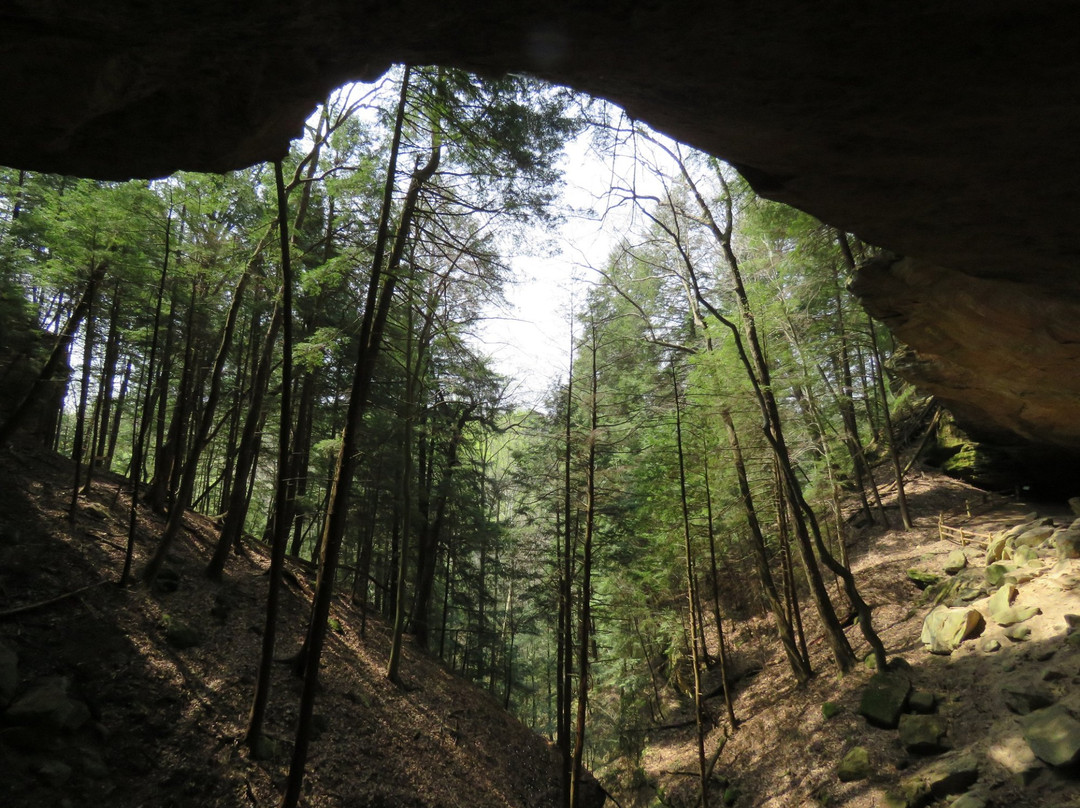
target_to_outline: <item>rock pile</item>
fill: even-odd
[[[874,727],[896,731],[900,747],[910,756],[898,765],[910,770],[885,797],[888,808],[920,808],[948,796],[952,808],[980,808],[992,804],[990,792],[1004,781],[1024,787],[1045,770],[1072,779],[1080,773],[1080,663],[1080,518],[1064,526],[1032,513],[1021,523],[992,537],[976,556],[974,544],[949,554],[939,573],[911,569],[909,579],[923,591],[922,602],[931,607],[924,618],[921,639],[926,651],[934,655],[975,654],[979,657],[1038,638],[1039,642],[1021,656],[1048,665],[1035,673],[1016,669],[1015,658],[1002,658],[999,670],[1012,679],[1001,688],[995,709],[1001,713],[983,737],[954,748],[948,718],[937,713],[937,695],[914,688],[915,673],[904,659],[892,659],[888,670],[876,673],[863,690],[858,712]],[[843,781],[871,778],[880,767],[863,746],[855,746],[842,759],[836,775]],[[967,642],[982,636],[980,644]]]
[[[74,691],[71,679],[65,676],[46,677],[31,683],[19,693],[18,655],[0,642],[0,732],[0,745],[8,773],[6,777],[21,779],[34,778],[47,785],[60,786],[77,776],[100,778],[108,774],[99,748],[106,730],[94,721],[91,709]]]

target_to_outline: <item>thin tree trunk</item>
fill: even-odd
[[[137,434],[134,443],[130,474],[131,492],[128,532],[124,564],[119,582],[119,586],[125,586],[129,578],[132,564],[137,521],[138,495],[143,473],[143,462],[147,432],[152,416],[152,409],[155,365],[160,334],[161,316],[170,255],[172,223],[172,209],[170,208],[166,221],[164,251],[162,266],[157,294],[151,343],[146,369],[143,406]]]
[[[86,419],[95,335],[93,308],[94,301],[90,300],[87,311],[83,350],[83,366],[79,400],[76,418],[74,442],[72,456],[74,463],[74,481],[69,509],[68,518],[73,520],[76,516],[80,486],[80,480],[83,457]]]
[[[573,756],[573,776],[571,781],[570,808],[582,808],[580,793],[583,775],[583,764],[588,696],[589,661],[588,656],[591,622],[591,593],[592,545],[595,520],[595,486],[596,446],[598,426],[596,344],[596,328],[593,322],[591,342],[592,367],[591,371],[590,420],[586,466],[585,532],[583,546],[580,614],[578,648],[578,681],[575,742]]]
[[[288,206],[281,160],[274,161],[274,168],[278,210],[278,226],[281,250],[282,294],[282,388],[280,406],[278,453],[277,510],[276,528],[271,543],[271,558],[261,653],[245,742],[255,755],[263,751],[260,747],[264,738],[263,726],[270,693],[271,673],[276,637],[280,592],[287,538],[288,523],[285,517],[289,469],[292,371],[292,312],[293,308],[292,291],[293,281],[291,267],[288,219]]]
[[[710,554],[710,570],[713,587],[713,611],[718,637],[718,655],[726,714],[733,732],[737,729],[738,725],[734,712],[727,671],[727,655],[724,631],[720,608],[720,591],[716,553],[716,547],[708,458],[708,447],[703,455],[704,488],[706,507],[707,529]]]
[[[790,623],[786,615],[771,573],[764,540],[748,481],[740,443],[730,413],[725,409],[721,415],[728,433],[743,506],[751,538],[751,543],[762,588],[772,613],[779,638],[793,673],[800,684],[805,684],[813,674],[808,658],[799,652]]]
[[[880,408],[884,425],[884,429],[897,487],[897,501],[901,516],[902,530],[914,529],[908,506],[904,483],[904,475],[897,446],[896,433],[893,426],[884,378],[883,358],[877,341],[876,328],[872,320],[868,316],[867,320],[871,339],[871,344],[876,371],[875,378],[880,398]]]
[[[671,363],[671,373],[673,385],[677,451],[679,470],[680,498],[683,529],[685,570],[687,585],[688,608],[691,622],[691,660],[693,668],[694,706],[700,778],[701,800],[703,808],[709,808],[708,777],[705,744],[706,733],[701,680],[701,661],[699,657],[699,631],[703,635],[700,624],[700,601],[697,589],[692,549],[689,508],[682,434],[682,422],[678,380],[674,362]]]
[[[275,304],[263,343],[258,366],[251,387],[251,397],[241,436],[234,467],[234,477],[225,518],[214,553],[205,571],[206,576],[214,580],[220,579],[231,548],[239,546],[250,504],[249,479],[254,471],[261,440],[260,436],[266,415],[263,405],[273,364],[273,348],[284,319],[281,302]]]
[[[182,525],[187,505],[193,492],[198,469],[198,462],[209,436],[217,403],[220,396],[221,381],[244,291],[250,276],[246,269],[235,288],[210,379],[210,386],[201,416],[180,474],[178,493],[170,510],[167,524],[157,548],[142,574],[143,581],[148,585],[152,584],[163,564],[170,548]]]

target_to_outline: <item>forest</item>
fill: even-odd
[[[800,686],[818,674],[841,675],[867,660],[884,669],[887,653],[847,557],[851,524],[910,527],[900,446],[920,438],[934,406],[887,372],[899,349],[846,290],[857,265],[876,256],[875,248],[796,210],[760,199],[730,166],[654,133],[608,105],[516,75],[487,80],[448,68],[399,67],[374,85],[353,85],[332,93],[282,160],[225,175],[178,174],[154,181],[104,182],[0,168],[0,357],[4,388],[0,444],[18,433],[75,461],[68,495],[72,514],[105,473],[125,476],[132,492],[126,563],[114,576],[129,588],[153,584],[190,508],[213,517],[220,532],[204,574],[217,581],[249,541],[270,547],[262,646],[245,743],[258,756],[276,646],[276,612],[286,557],[311,565],[318,575],[307,633],[291,671],[303,678],[295,748],[282,806],[298,805],[332,601],[343,598],[393,627],[385,676],[397,683],[402,643],[406,640],[481,687],[559,750],[564,805],[579,806],[583,770],[604,768],[631,782],[638,776],[645,732],[676,705],[690,705],[696,720],[701,801],[706,807],[717,736],[737,732],[740,720],[726,691],[722,715],[709,714],[704,681],[711,670],[726,684],[732,625],[765,614],[789,675]],[[561,202],[563,147],[581,137],[615,171],[601,206],[627,223],[604,262],[585,273],[563,339],[573,360],[541,403],[519,401],[476,333],[514,280],[513,259],[532,237],[570,215]],[[829,665],[811,664],[806,620],[824,637]],[[141,510],[162,515],[161,535],[142,535],[135,527]]]

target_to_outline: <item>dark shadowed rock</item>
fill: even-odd
[[[912,688],[909,678],[901,672],[882,672],[874,675],[863,690],[858,711],[862,715],[874,726],[889,729],[897,727],[902,712],[906,705],[908,696]]]

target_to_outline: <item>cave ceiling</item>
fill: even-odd
[[[110,179],[162,176],[177,170],[225,171],[282,155],[312,109],[329,91],[349,80],[373,80],[395,62],[440,63],[488,74],[524,71],[611,100],[663,132],[734,162],[764,196],[790,203],[909,259],[861,279],[858,293],[915,350],[906,372],[956,404],[966,421],[1025,439],[1080,448],[1080,409],[1073,389],[1080,374],[1071,346],[1080,344],[1080,286],[1076,204],[1080,134],[1080,31],[1072,3],[1006,0],[875,3],[828,0],[617,0],[608,3],[421,0],[401,2],[351,0],[149,3],[143,0],[15,1],[0,12],[0,165]],[[1009,361],[979,367],[981,352],[1039,330],[1039,362],[1010,411],[989,412]],[[1040,301],[1054,301],[1053,326],[1045,326]],[[980,335],[982,351],[963,348],[973,332]],[[995,344],[995,319],[1006,313],[1007,325]],[[965,409],[963,395],[973,382],[980,392]],[[1040,415],[1033,424],[1022,422],[1025,408]],[[1032,289],[1029,305],[1014,305]]]

